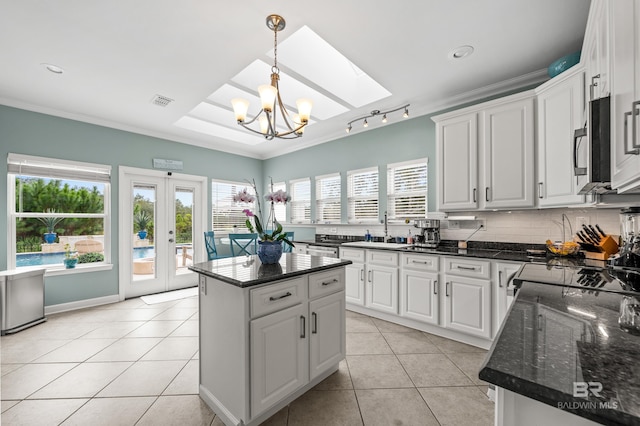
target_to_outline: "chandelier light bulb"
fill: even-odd
[[[259,117],[259,124],[261,133],[266,134],[268,133],[269,127],[269,122],[266,116],[265,117],[264,115]]]
[[[350,133],[351,129],[352,131],[352,127],[350,124],[346,129],[346,133]]]
[[[272,112],[274,106],[277,93],[277,89],[271,85],[259,85],[258,90],[262,105],[262,109],[268,112]]]
[[[368,122],[366,118],[363,123],[363,127],[366,128],[368,127]]]
[[[407,108],[406,107],[403,114],[403,118],[407,118],[409,117],[409,113]]]
[[[310,120],[310,115],[313,103],[310,99],[303,98],[296,100],[296,105],[298,109],[298,114],[301,121],[299,123],[301,124],[306,123]]]
[[[388,121],[387,116],[388,115],[384,114],[382,119],[382,123],[387,123]]]
[[[231,100],[237,122],[244,122],[246,118],[249,106],[249,101],[241,98],[235,98]]]

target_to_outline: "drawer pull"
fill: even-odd
[[[432,263],[427,261],[422,261],[412,260],[411,262],[415,264],[424,264],[426,265]]]
[[[290,292],[288,292],[283,295],[276,297],[272,296],[268,299],[271,301],[274,301],[282,299],[288,297],[292,296],[292,293]]]
[[[474,271],[477,269],[474,267],[467,267],[458,265],[457,267],[456,265],[456,268],[462,270],[467,270]]]
[[[312,314],[313,323],[312,334],[317,334],[317,315],[314,311]]]
[[[331,284],[336,283],[340,280],[336,279],[332,279],[334,280],[323,282],[322,281],[322,286],[326,286]]]

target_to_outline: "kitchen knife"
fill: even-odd
[[[598,244],[596,243],[595,243],[593,238],[586,228],[581,232],[581,234],[587,243],[592,244]]]
[[[583,225],[583,230],[591,239],[595,244],[597,244],[599,240],[599,237],[591,231],[592,230],[585,225]]]
[[[586,235],[581,232],[582,231],[577,231],[576,234],[580,240],[584,243],[590,243]]]
[[[604,238],[608,237],[607,236],[607,235],[598,225],[597,223],[595,226],[596,228],[602,236]]]
[[[589,229],[591,230],[593,234],[596,238],[599,243],[602,239],[602,237],[601,237],[593,226],[594,225],[588,225]]]

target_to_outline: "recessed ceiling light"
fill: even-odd
[[[61,67],[51,64],[45,63],[40,64],[43,66],[49,71],[56,74],[60,74],[64,73],[64,69],[61,68]]]
[[[456,48],[449,52],[448,57],[451,59],[461,59],[469,56],[474,52],[474,48],[472,46],[468,45],[464,45]]]

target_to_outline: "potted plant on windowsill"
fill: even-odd
[[[137,211],[134,216],[134,226],[138,229],[137,233],[139,238],[143,241],[147,236],[147,228],[151,222],[151,217],[144,211]]]
[[[273,191],[273,183],[271,183],[271,192],[264,197],[270,204],[270,208],[265,227],[263,227],[260,217],[263,218],[259,193],[254,179],[250,183],[254,189],[256,196],[249,194],[246,188],[245,188],[233,197],[234,202],[251,203],[257,202],[257,215],[249,209],[244,209],[243,211],[247,217],[245,224],[250,233],[257,233],[259,239],[258,256],[263,264],[274,264],[278,262],[282,254],[282,244],[285,243],[294,248],[294,243],[288,240],[281,224],[276,220],[275,215],[274,205],[280,203],[285,204],[291,200],[291,197],[283,190]]]
[[[58,217],[48,216],[46,217],[41,217],[37,218],[40,222],[44,224],[46,228],[46,233],[44,233],[44,239],[47,244],[53,244],[55,241],[57,235],[55,231],[55,227],[65,218]],[[55,209],[48,209],[43,213],[52,214],[56,213]]]
[[[71,251],[71,248],[69,244],[65,244],[64,248],[65,250],[65,256],[63,262],[64,264],[66,269],[71,269],[75,268],[77,263],[78,263],[78,257],[77,253]]]

